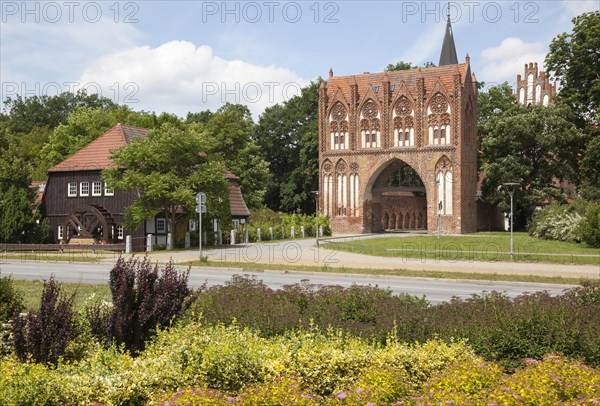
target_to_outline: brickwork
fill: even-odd
[[[549,78],[544,71],[539,71],[537,63],[530,62],[529,64],[525,64],[524,71],[524,76],[517,75],[517,94],[516,96],[519,103],[525,105],[530,105],[541,104],[546,105],[554,104],[554,100],[556,92],[556,83],[551,84]]]
[[[469,56],[464,63],[423,69],[340,77],[330,75],[328,81],[321,84],[319,99],[319,113],[320,211],[331,216],[331,226],[335,233],[362,233],[377,232],[387,229],[418,229],[437,230],[438,198],[451,203],[443,209],[442,220],[443,231],[447,233],[469,233],[477,230],[476,203],[475,199],[477,180],[476,111],[477,83],[470,70]],[[388,194],[373,186],[389,174],[386,168],[401,161],[409,165],[421,178],[423,192],[400,195]],[[439,173],[445,174],[444,189],[438,189]],[[347,148],[339,141],[349,136]],[[399,138],[406,144],[398,147]],[[341,128],[348,128],[347,133],[342,132]]]

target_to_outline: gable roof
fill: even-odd
[[[115,126],[74,154],[60,163],[49,169],[48,172],[72,171],[87,170],[101,170],[113,165],[111,158],[112,153],[116,150],[130,143],[132,139],[147,136],[148,129],[119,124]]]

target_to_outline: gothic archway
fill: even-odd
[[[64,234],[63,241],[68,242],[71,238],[75,237],[79,239],[87,239],[92,240],[97,243],[109,243],[113,238],[113,229],[115,225],[114,219],[109,211],[101,206],[84,205],[79,207],[70,213],[63,224]]]
[[[405,162],[399,159],[393,159],[383,165],[382,169],[377,171],[374,180],[369,183],[366,193],[369,200],[368,205],[371,215],[364,221],[370,221],[370,229],[374,232],[405,230],[418,230],[426,227],[427,206],[426,189],[421,178],[415,170]],[[424,221],[417,221],[417,217]]]

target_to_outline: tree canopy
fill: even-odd
[[[314,81],[308,86],[303,88],[300,95],[294,97],[281,104],[275,105],[266,109],[260,117],[255,134],[255,138],[260,148],[263,158],[269,162],[272,176],[268,184],[264,203],[271,209],[289,212],[300,210],[304,213],[314,213],[314,204],[310,192],[318,189],[318,91],[320,81]]]
[[[572,21],[574,25],[571,33],[563,33],[554,38],[550,45],[550,50],[545,60],[546,66],[552,77],[560,81],[560,91],[557,98],[571,107],[575,113],[581,127],[583,123],[598,123],[599,119],[600,89],[600,11],[594,11],[575,17]]]

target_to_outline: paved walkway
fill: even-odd
[[[314,239],[291,240],[269,243],[255,243],[231,246],[220,249],[209,248],[203,251],[210,261],[219,261],[239,264],[240,269],[247,263],[264,263],[266,271],[270,264],[298,265],[336,268],[340,270],[361,269],[390,269],[427,270],[431,271],[520,275],[554,276],[596,279],[600,278],[600,265],[573,265],[540,263],[454,260],[398,257],[383,257],[332,250],[323,245],[316,247]],[[166,262],[171,258],[177,263],[197,260],[200,254],[196,251],[156,252],[150,254],[151,258],[160,262]],[[401,238],[403,235],[387,235],[391,238]],[[362,236],[350,238],[371,238],[376,236]],[[348,237],[341,237],[328,240],[333,241]]]

